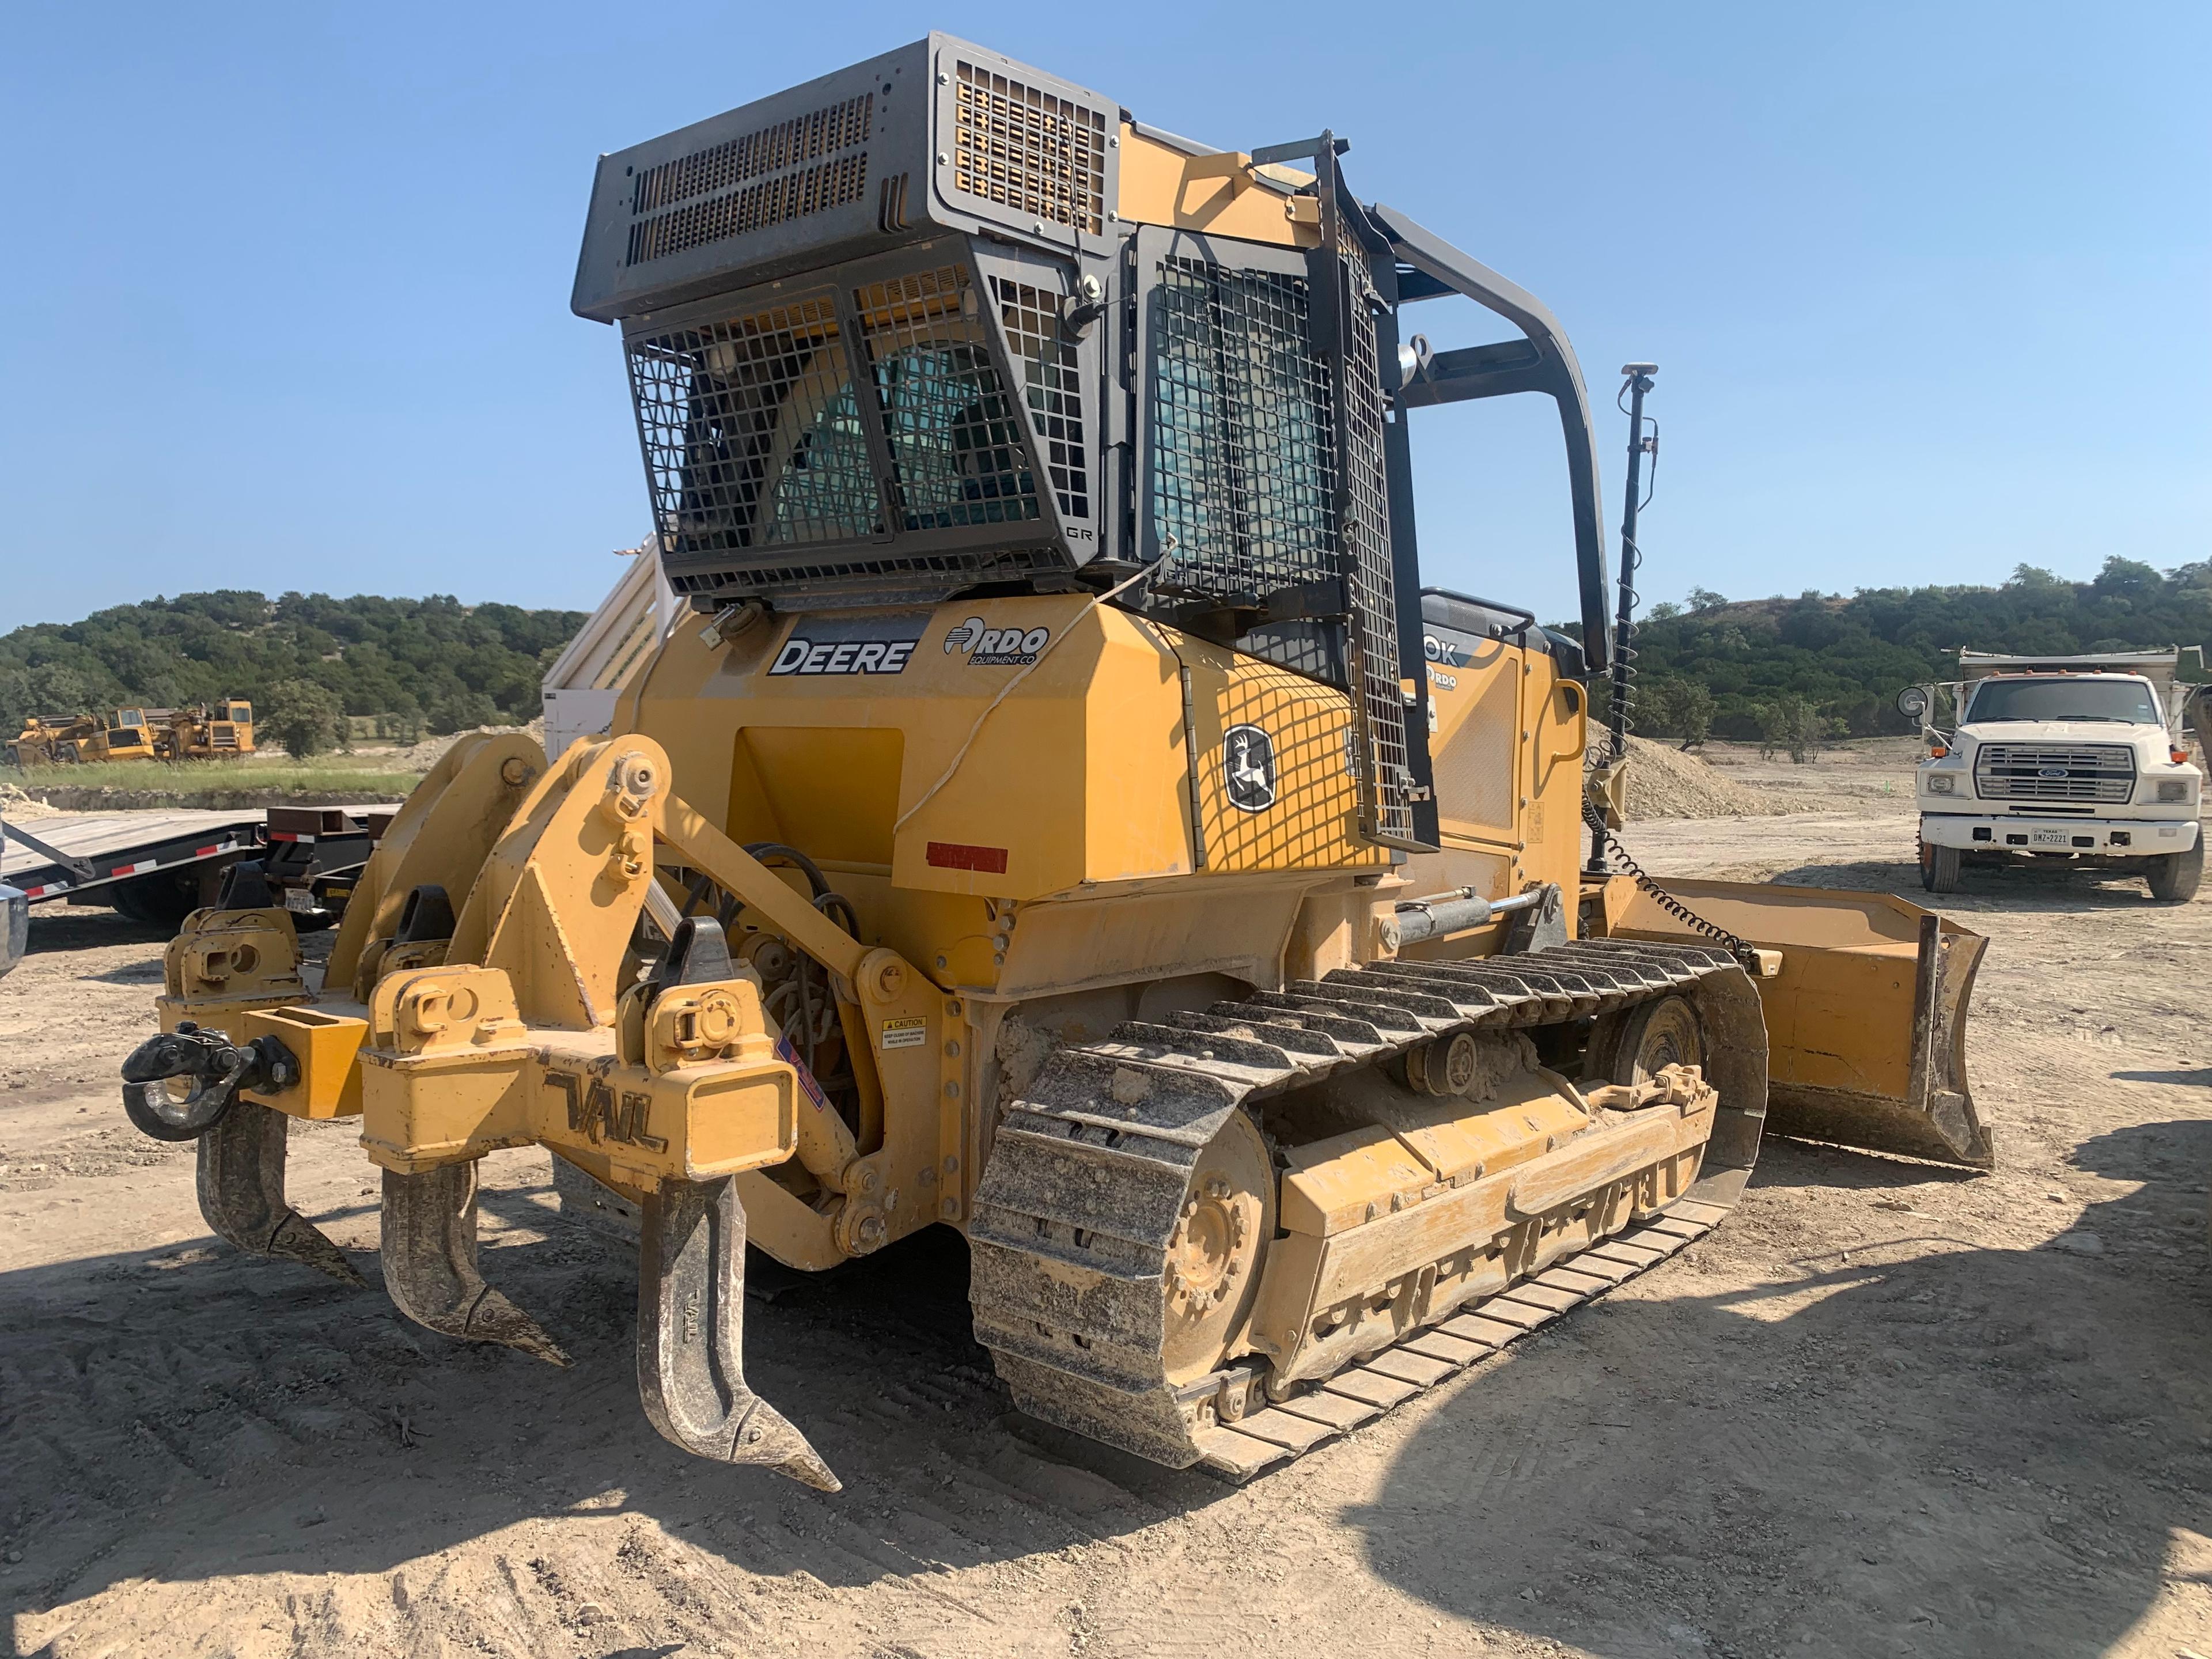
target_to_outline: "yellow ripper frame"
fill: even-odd
[[[476,1162],[496,1149],[540,1144],[634,1200],[647,1218],[641,1255],[640,1383],[655,1426],[688,1450],[731,1461],[769,1462],[817,1486],[836,1481],[800,1435],[744,1386],[740,1353],[744,1210],[739,1177],[789,1232],[799,1211],[799,1254],[824,1266],[960,1209],[901,1202],[899,1171],[939,1167],[942,1127],[959,1169],[959,1072],[948,1072],[939,1024],[961,1009],[892,951],[862,945],[667,789],[667,757],[648,738],[579,742],[551,769],[526,737],[465,739],[414,794],[365,870],[319,995],[308,993],[289,916],[276,909],[196,912],[167,952],[163,1030],[222,1034],[238,1052],[283,1054],[283,1066],[248,1074],[234,1106],[200,1138],[202,1209],[230,1243],[358,1279],[341,1252],[283,1200],[284,1117],[362,1116],[363,1147],[385,1172],[382,1243],[386,1285],[402,1310],[435,1330],[566,1362],[550,1336],[477,1274]],[[858,1088],[890,1133],[866,1156],[764,1012],[757,975],[730,961],[721,932],[677,918],[656,868],[708,878],[828,969],[846,1029],[901,1033],[898,1042],[852,1044]],[[621,983],[629,944],[647,908],[672,945],[662,970],[641,983]],[[881,1109],[886,1091],[941,1095],[944,1125],[914,1127]],[[755,1172],[794,1158],[829,1199],[811,1206]]]

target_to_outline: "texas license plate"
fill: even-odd
[[[2062,828],[2036,828],[2030,830],[2030,845],[2034,848],[2069,848],[2071,844],[2071,831]]]
[[[307,890],[297,888],[284,889],[283,902],[284,908],[294,913],[312,913],[318,908],[313,893]]]

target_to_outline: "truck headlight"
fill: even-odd
[[[2186,801],[2190,795],[2189,781],[2185,779],[2159,780],[2157,786],[2157,800],[2161,803],[2179,803]]]
[[[1950,795],[1955,793],[1955,780],[1952,775],[1931,774],[1927,775],[1925,781],[1929,793],[1935,794]]]

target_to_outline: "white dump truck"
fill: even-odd
[[[2183,717],[2189,698],[2201,688],[2179,681],[2177,671],[2185,653],[2203,670],[2201,647],[2082,656],[2028,656],[1960,650],[1958,680],[1906,688],[1897,699],[1899,711],[1920,722],[1929,753],[1917,769],[1920,867],[1924,887],[1936,894],[1957,891],[1962,866],[2021,860],[2063,860],[2072,866],[2140,872],[2155,900],[2185,902],[2199,888],[2204,854],[2198,817],[2203,774],[2190,760]]]

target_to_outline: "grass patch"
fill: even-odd
[[[329,757],[172,763],[123,761],[0,769],[0,780],[37,797],[81,810],[100,792],[113,792],[130,798],[147,797],[178,805],[240,805],[294,796],[342,797],[368,800],[403,799],[421,775],[412,769],[378,766],[338,754]]]

